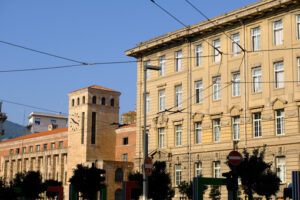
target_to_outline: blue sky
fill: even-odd
[[[183,27],[148,0],[111,0],[107,1],[97,0],[28,0],[24,1],[0,0],[0,41],[5,41],[69,58],[86,62],[96,62],[125,61],[134,59],[126,56],[124,51],[134,47],[138,43]],[[136,99],[136,63],[124,64],[89,66],[51,70],[8,73],[0,73],[0,99],[21,103],[67,113],[68,109],[68,92],[95,84],[113,89],[121,92],[120,114],[130,111],[135,109]],[[55,66],[76,64],[71,62],[28,51],[0,43],[0,70]],[[189,0],[210,18],[256,2],[258,0],[217,0],[203,1]],[[187,25],[192,25],[205,19],[195,11],[183,0],[156,0],[156,2],[174,15]],[[45,111],[12,104],[3,102],[3,111],[7,113],[9,120],[23,125],[25,113],[25,124],[27,124],[29,113],[34,111],[43,112]]]

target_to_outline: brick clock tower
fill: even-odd
[[[69,93],[69,111],[68,146],[68,170],[67,174],[68,180],[73,174],[73,170],[77,164],[81,164],[90,165],[96,161],[110,160],[114,160],[115,154],[115,130],[116,126],[115,124],[119,122],[119,97],[121,93],[104,87],[94,85],[89,87],[77,90]]]

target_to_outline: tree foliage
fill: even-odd
[[[53,186],[56,187],[60,187],[62,186],[62,182],[59,182],[55,180],[46,180],[44,183],[45,188],[47,189],[47,188],[52,186],[53,188]],[[53,199],[58,195],[57,192],[47,191],[46,194],[47,197],[51,199]]]
[[[193,182],[191,181],[189,182],[183,181],[179,184],[181,185],[178,185],[179,192],[184,195],[189,199],[192,199],[193,193]],[[206,189],[208,188],[207,185],[204,185],[203,189],[204,189],[203,193],[205,193]],[[202,176],[197,176],[200,177]]]
[[[220,186],[214,185],[212,185],[211,188],[209,195],[209,199],[210,198],[213,200],[217,200],[221,199],[221,197]]]
[[[268,163],[264,161],[264,158],[266,147],[265,145],[260,152],[260,148],[255,148],[252,153],[252,155],[249,154],[245,148],[243,154],[243,159],[241,163],[236,167],[236,171],[237,175],[241,178],[242,185],[244,192],[248,197],[249,200],[253,200],[253,194],[256,193],[268,197],[272,195],[275,195],[279,188],[280,181],[276,174],[271,171],[271,167],[272,163]],[[227,164],[233,172],[234,166],[227,162]]]
[[[86,198],[91,200],[96,198],[97,192],[106,186],[105,185],[104,183],[105,177],[102,175],[105,174],[105,170],[96,168],[97,167],[88,167],[82,165],[82,164],[78,164],[76,169],[73,170],[73,175],[69,180],[73,187],[76,192],[80,192],[82,195],[82,197],[86,199]]]

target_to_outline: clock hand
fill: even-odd
[[[78,125],[80,124],[77,122],[72,118],[71,119],[73,122],[74,123]]]

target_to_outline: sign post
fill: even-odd
[[[228,199],[237,200],[238,181],[238,178],[236,168],[241,162],[243,158],[242,159],[242,155],[237,151],[231,151],[228,156],[227,158],[229,163],[232,165],[232,172],[227,173],[227,181],[229,185],[227,185],[228,193]]]
[[[146,157],[144,164],[144,169],[147,176],[150,176],[152,172],[153,164],[152,163],[152,159],[150,157]]]

